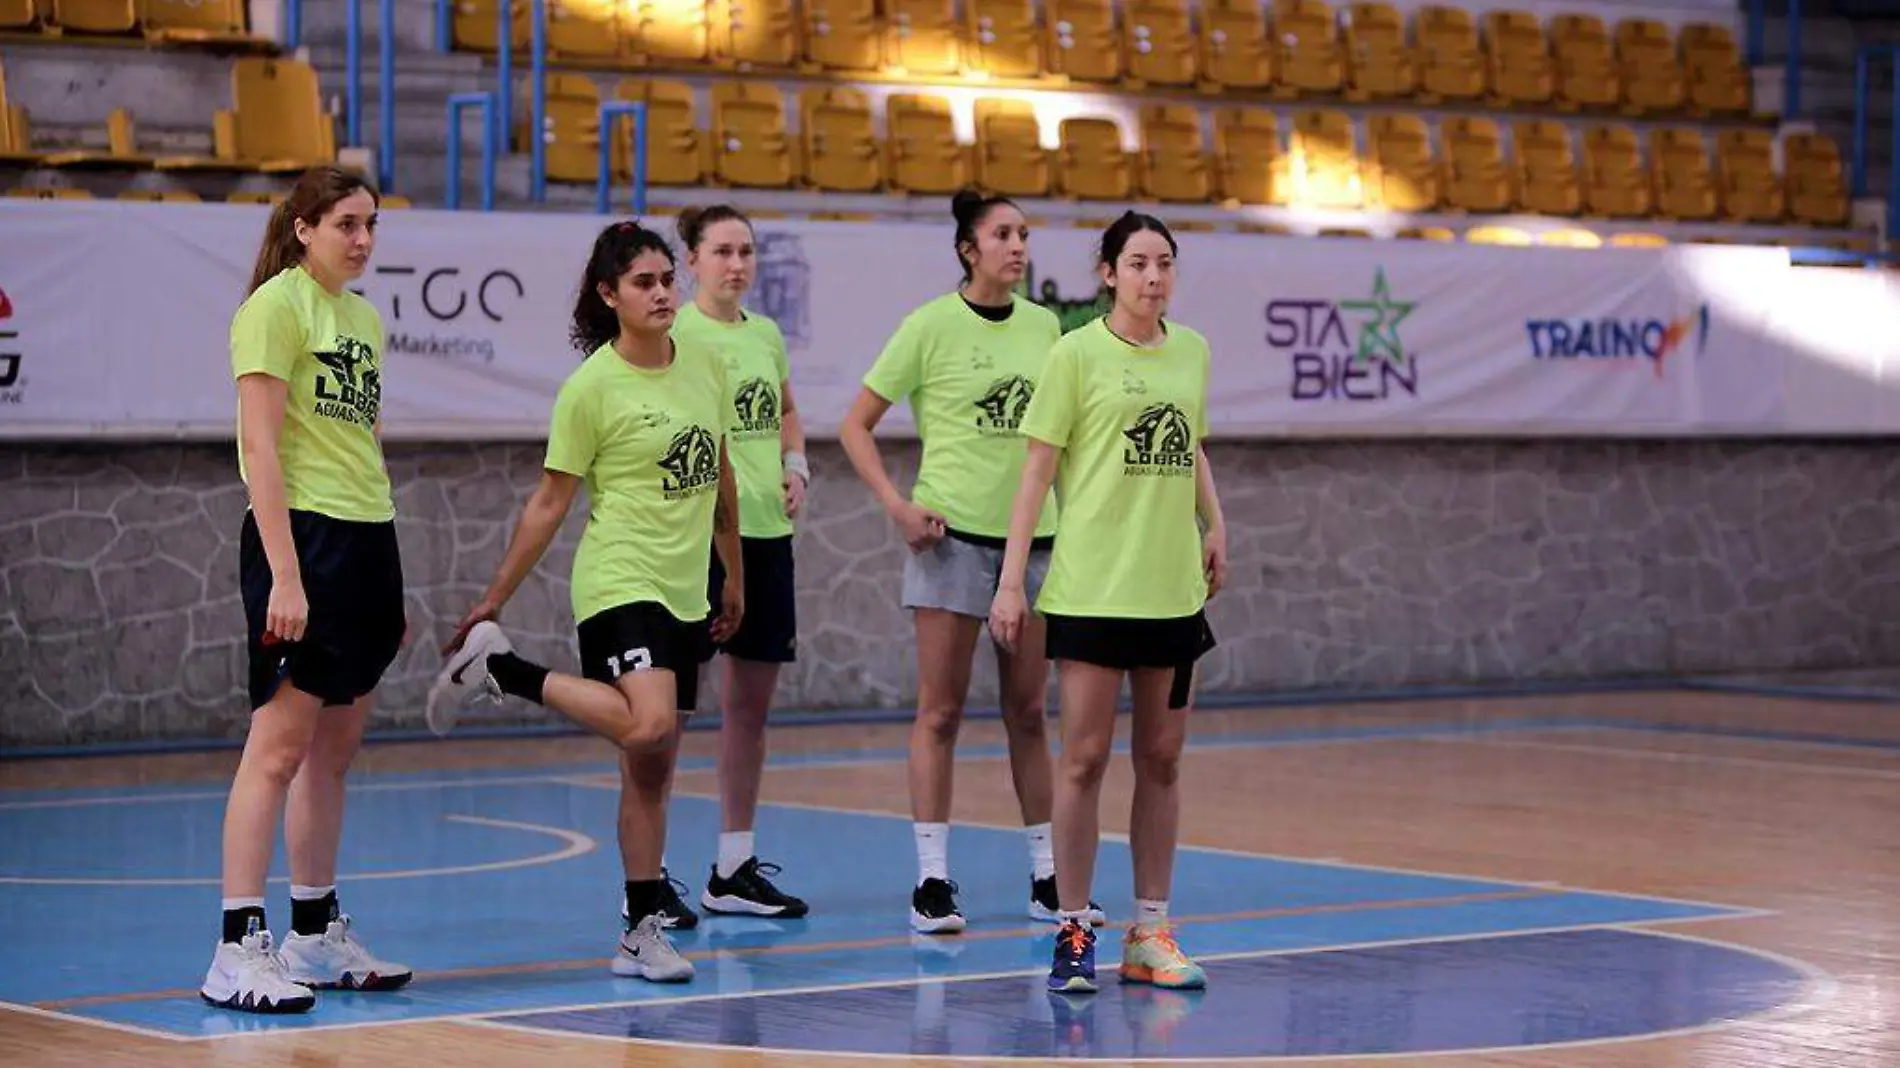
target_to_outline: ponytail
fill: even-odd
[[[264,240],[258,254],[247,294],[252,293],[284,270],[301,263],[304,253],[304,248],[295,231],[296,216],[287,197],[273,207],[267,225]]]

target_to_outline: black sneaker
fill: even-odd
[[[1059,899],[1055,875],[1040,879],[1032,879],[1031,895],[1028,910],[1029,917],[1040,922],[1060,923]],[[1091,927],[1100,927],[1106,924],[1105,912],[1098,903],[1091,901],[1084,916]]]
[[[681,894],[689,889],[682,881],[673,878],[663,867],[661,876],[665,884],[658,910],[659,914],[668,921],[670,928],[678,930],[693,930],[699,921],[699,915],[684,902]]]
[[[956,903],[957,884],[944,879],[931,878],[925,880],[913,890],[911,912],[911,925],[915,931],[925,934],[960,933],[966,926],[966,922]]]
[[[780,891],[768,877],[782,872],[778,865],[760,862],[757,857],[750,857],[729,877],[722,877],[714,864],[700,902],[710,913],[751,915],[775,918],[802,918],[808,913],[808,903]]]

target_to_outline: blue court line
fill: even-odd
[[[1692,737],[1705,737],[1801,744],[1883,752],[1900,751],[1900,739],[1861,738],[1834,734],[1750,728],[1701,726],[1663,723],[1639,723],[1597,722],[1594,726],[1607,729],[1624,729]]]
[[[1689,679],[1681,682],[1681,688],[1694,692],[1712,692],[1776,698],[1790,698],[1843,703],[1900,703],[1900,691],[1893,688],[1865,688],[1849,686],[1825,687],[1820,685],[1738,681],[1718,679]]]

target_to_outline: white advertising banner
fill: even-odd
[[[1601,435],[1775,432],[1782,424],[1787,340],[1773,328],[1789,260],[1781,250],[1702,247],[1585,251],[1184,232],[1171,317],[1207,335],[1215,355],[1211,422],[1216,435]],[[227,347],[228,323],[246,285],[268,211],[252,206],[16,202],[0,204],[0,435],[12,437],[137,436],[230,437],[235,404]],[[453,213],[405,209],[384,215],[372,267],[357,286],[381,311],[387,333],[384,422],[391,438],[533,438],[543,433],[555,391],[580,358],[565,339],[579,275],[603,217],[571,214]],[[949,225],[760,221],[758,282],[748,303],[778,321],[787,339],[797,397],[812,436],[832,437],[865,372],[905,313],[958,282]],[[1095,232],[1048,228],[1032,234],[1029,294],[1074,326],[1095,315],[1098,281],[1091,268]],[[909,426],[900,408],[892,430]]]

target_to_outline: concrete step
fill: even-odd
[[[27,109],[35,124],[101,125],[114,107],[127,106],[140,126],[210,129],[215,110],[231,107],[231,61],[225,57],[182,51],[158,51],[61,45],[57,47],[8,47],[0,50],[5,61],[8,103]]]

